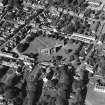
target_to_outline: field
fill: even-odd
[[[87,98],[86,101],[87,105],[105,105],[105,93],[97,92],[96,93],[93,89],[93,86],[92,86],[88,88]]]
[[[30,45],[30,47],[23,53],[31,53],[29,52],[37,53],[41,50],[39,49],[52,48],[56,45],[58,44],[62,44],[64,42],[62,41],[61,41],[50,38],[39,37],[35,39]],[[67,58],[71,55],[70,54],[73,54],[71,53],[68,55],[69,54],[65,54],[65,49],[72,49],[73,51],[79,46],[75,44],[67,44],[66,46],[62,47],[62,49],[58,52],[56,54],[46,55],[47,54],[44,55],[40,54],[40,58],[47,60],[48,60],[54,55],[62,55]]]

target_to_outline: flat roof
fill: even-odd
[[[73,33],[72,36],[82,37],[86,39],[95,41],[95,38],[90,36],[88,36],[81,34],[77,33]]]

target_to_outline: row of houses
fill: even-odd
[[[83,35],[84,34],[73,33],[69,38],[69,39],[73,39],[82,41],[86,43],[90,43],[88,44],[93,43],[95,42],[95,37]]]
[[[94,73],[93,68],[94,67],[90,65],[85,62],[84,65],[85,63],[85,69],[91,73],[93,74]]]
[[[89,9],[90,8],[92,10],[100,11],[101,10],[105,11],[105,5],[102,1],[98,0],[87,0],[87,1],[89,5],[87,8]]]
[[[105,93],[105,86],[100,86],[100,85],[96,83],[94,89],[94,91],[99,92]]]
[[[99,6],[103,3],[99,0],[87,0],[88,4],[91,5]]]
[[[0,57],[2,58],[0,63],[2,64],[0,65],[3,65],[11,67],[18,68],[19,64],[18,66],[18,62],[22,62],[21,61],[26,65],[28,65],[33,64],[34,60],[33,58],[29,58],[28,56],[22,55],[22,56],[17,58],[13,57],[14,56],[10,53],[0,53]],[[4,58],[4,59],[3,60],[3,58]]]

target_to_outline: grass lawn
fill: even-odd
[[[90,103],[90,105],[105,105],[105,93],[97,92],[96,93],[93,89],[93,86],[91,86],[88,90],[87,97],[86,101]]]
[[[56,44],[60,44],[64,42],[62,41],[56,40],[51,38],[40,37],[36,38],[33,42],[32,41],[29,47],[24,53],[28,53],[33,52],[34,53],[38,53],[40,49],[49,48],[53,48]],[[68,48],[75,50],[78,46],[79,45],[68,44],[62,48],[58,53],[49,55],[50,56],[46,55],[40,55],[40,58],[47,60],[48,60],[54,55],[62,55],[67,58],[69,58],[67,57],[71,55],[69,54],[65,54],[65,49],[70,49]]]

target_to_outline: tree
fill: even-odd
[[[75,96],[75,100],[74,105],[83,105],[83,99],[81,94],[81,90],[77,92],[76,92]]]
[[[8,85],[13,86],[14,86],[19,83],[22,78],[22,76],[14,76],[14,79],[13,77],[10,84]]]
[[[74,59],[75,61],[74,55],[70,55],[69,60],[71,63]]]
[[[105,69],[105,64],[104,66],[105,61],[105,57],[104,56],[100,56],[98,63],[101,68],[104,69]]]
[[[78,5],[80,5],[84,3],[86,1],[84,0],[76,0],[78,1]]]
[[[6,86],[4,83],[0,82],[0,94],[4,94]]]
[[[33,41],[34,41],[35,37],[35,35],[31,35],[26,38],[26,42],[30,42],[29,43]]]
[[[104,42],[105,40],[105,33],[101,35],[100,41]]]
[[[2,0],[2,2],[4,6],[8,4],[8,0]]]
[[[80,74],[83,85],[84,86],[86,86],[87,85],[89,81],[88,74],[89,72],[86,70],[81,70]]]
[[[87,9],[84,14],[84,16],[89,17],[90,17],[91,9]]]
[[[82,100],[83,98],[83,103],[85,103],[86,96],[87,94],[87,85],[81,92]]]
[[[58,61],[62,60],[63,57],[59,55],[57,57],[56,55],[56,60],[58,60]]]
[[[19,10],[22,6],[23,0],[8,0],[8,3],[9,7],[14,8],[12,7],[17,7]]]
[[[26,42],[22,43],[21,43],[17,46],[17,50],[22,53],[23,52],[28,48],[30,44]]]
[[[19,97],[16,97],[14,101],[14,105],[22,105],[23,103],[23,99]]]
[[[2,78],[7,72],[9,68],[10,67],[4,66],[0,66],[0,78]]]
[[[22,39],[18,36],[16,36],[16,43],[17,45],[20,41]]]
[[[67,105],[67,102],[63,99],[61,98],[63,97],[58,96],[56,99],[56,105]]]
[[[48,105],[55,105],[56,99],[56,97],[50,97],[49,100]]]
[[[71,23],[70,23],[64,27],[64,31],[65,33],[72,34],[75,30],[75,25]]]
[[[64,0],[64,4],[65,6],[69,6],[72,2],[74,0]]]
[[[78,80],[74,79],[72,86],[73,92],[78,92],[76,91],[81,90],[81,87],[83,87],[82,81],[80,80]]]
[[[6,87],[4,95],[4,97],[8,99],[12,99],[18,96],[20,91],[20,89],[16,87]]]

